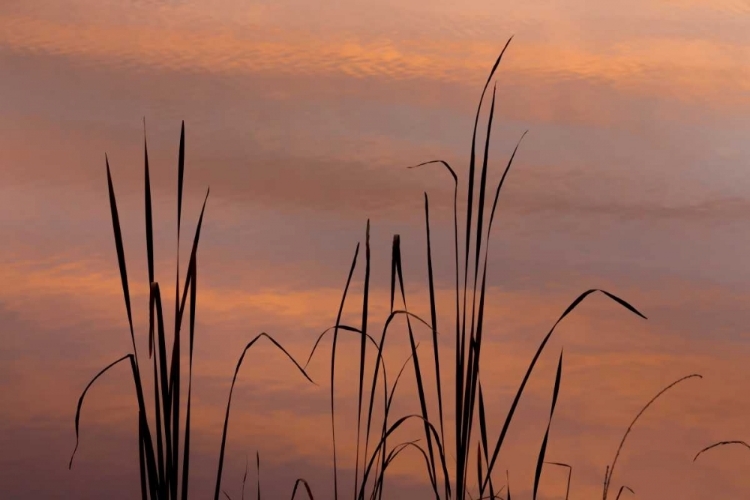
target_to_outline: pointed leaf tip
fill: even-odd
[[[647,317],[633,306],[623,299],[608,292],[604,290],[599,290],[607,296],[630,311],[644,319],[648,319]]]

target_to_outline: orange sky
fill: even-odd
[[[678,385],[643,416],[629,437],[612,484],[632,486],[638,498],[744,498],[750,490],[748,450],[726,447],[691,462],[696,451],[717,440],[750,439],[748,303],[750,291],[745,249],[750,248],[748,145],[750,101],[750,6],[742,1],[541,2],[435,1],[264,2],[33,0],[0,3],[0,233],[0,481],[2,498],[135,498],[138,493],[134,396],[128,371],[120,366],[97,384],[83,408],[81,443],[72,472],[66,466],[73,447],[75,403],[87,380],[103,366],[132,349],[121,294],[106,191],[104,152],[109,157],[121,215],[140,353],[146,351],[147,299],[142,196],[142,118],[146,117],[154,194],[157,274],[165,297],[172,297],[175,242],[175,163],[180,119],[187,122],[187,160],[182,234],[192,233],[206,186],[211,187],[202,238],[195,361],[193,495],[203,499],[212,489],[226,395],[238,355],[247,341],[262,330],[276,335],[294,356],[305,359],[318,333],[333,324],[355,244],[364,241],[365,221],[372,220],[372,328],[378,330],[387,315],[391,237],[401,233],[409,308],[428,318],[422,191],[430,194],[443,367],[451,368],[453,297],[451,179],[439,169],[408,170],[404,167],[439,157],[452,162],[465,186],[473,113],[487,73],[509,35],[515,35],[497,76],[498,95],[490,156],[490,183],[494,186],[519,136],[528,130],[501,198],[492,242],[482,379],[492,436],[498,433],[514,391],[539,341],[570,301],[586,288],[603,287],[629,300],[650,318],[644,322],[599,296],[591,297],[555,334],[529,384],[497,466],[499,482],[508,468],[513,496],[530,498],[537,453],[544,431],[559,350],[565,348],[563,381],[546,457],[574,465],[571,498],[599,498],[604,471],[632,417],[662,387],[691,372],[705,377]],[[246,457],[261,453],[264,496],[284,498],[300,475],[325,499],[332,488],[327,342],[309,365],[317,387],[306,382],[267,344],[252,350],[236,386],[223,485],[238,498]],[[342,333],[337,376],[337,437],[343,491],[349,491],[355,442],[358,342]],[[419,455],[406,453],[393,469],[387,498],[431,498]],[[402,324],[392,332],[386,354],[391,375],[410,353]],[[418,411],[414,379],[407,369],[394,404],[398,415]],[[539,499],[564,499],[565,471],[546,467]],[[344,320],[356,324],[363,277],[358,267]],[[426,357],[431,334],[422,326],[414,328]],[[401,433],[404,440],[421,432],[415,424]]]

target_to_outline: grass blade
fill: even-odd
[[[430,463],[426,453],[423,448],[416,444],[418,440],[402,443],[401,443],[395,447],[389,452],[385,462],[386,469],[398,456],[402,452],[407,448],[411,447],[417,450],[422,455],[429,475],[430,473]],[[380,470],[378,476],[375,488],[375,492],[382,494],[385,474],[385,470]],[[440,496],[436,494],[436,500]]]
[[[330,393],[332,434],[333,448],[334,478],[334,500],[338,500],[338,486],[337,463],[335,432],[334,394],[335,359],[338,331],[347,294],[356,265],[359,248],[359,244],[357,244],[352,262],[339,308],[333,335],[331,361],[331,373],[330,377],[331,387]]]
[[[465,375],[466,323],[469,255],[471,235],[474,185],[476,150],[476,139],[479,116],[484,96],[491,80],[512,38],[512,36],[506,43],[491,70],[482,92],[476,113],[472,137],[469,172],[467,203],[466,230],[464,265],[463,309],[459,358],[460,362],[456,369],[458,393],[456,404],[456,413],[457,491],[458,499],[462,500],[465,496],[465,478],[468,456],[468,450],[464,444],[469,442],[464,435],[464,423],[466,419],[464,412],[465,399],[469,396],[463,391],[467,387],[464,379]]]
[[[484,209],[487,179],[489,149],[493,119],[494,115],[496,94],[496,86],[493,86],[493,90],[486,135],[486,139],[480,181],[480,186],[479,199],[477,209],[477,228],[476,233],[475,256],[473,295],[476,299],[476,289],[478,276],[479,260],[482,242]],[[472,307],[472,321],[473,321],[475,301]],[[473,324],[471,329],[473,334]]]
[[[619,445],[612,463],[609,468],[604,487],[603,499],[606,500],[608,491],[611,483],[611,479],[618,459],[627,437],[635,424],[648,407],[650,407],[660,396],[673,387],[683,381],[693,378],[702,378],[701,374],[693,374],[680,378],[663,389],[644,406],[636,416],[628,427]]]
[[[121,281],[126,308],[136,364],[137,364],[137,350],[134,335],[131,304],[129,290],[127,272],[121,231],[115,195],[113,186],[108,158],[105,153],[105,158],[112,223],[118,259],[118,265],[120,273]]]
[[[426,424],[429,420],[424,387],[416,345],[409,317],[407,314],[406,318],[413,363],[414,367],[421,412],[425,423],[425,435],[427,439],[431,470],[431,477],[435,478],[433,481],[433,489],[437,488],[435,483],[436,479],[436,473],[434,453],[432,442],[432,438]],[[398,279],[402,300],[405,309],[408,309],[406,302],[405,291],[402,269],[402,264],[399,235],[395,235],[393,242],[393,249],[395,268]],[[433,325],[433,334],[436,336],[435,330]],[[393,298],[393,289],[391,295]]]
[[[154,355],[154,409],[156,413],[156,443],[158,456],[158,470],[159,474],[158,480],[160,494],[166,497],[167,491],[163,488],[166,488],[164,462],[164,435],[162,431],[162,411],[164,411],[165,424],[169,419],[166,408],[162,408],[167,401],[165,397],[160,398],[160,385],[163,391],[167,391],[169,382],[166,377],[166,372],[162,371],[161,382],[159,378],[157,355],[153,353],[156,349],[156,340],[154,336],[154,323],[153,296],[149,296],[149,329],[148,356]],[[148,161],[148,144],[146,140],[146,120],[144,117],[143,122],[144,199],[146,219],[146,259],[148,266],[149,295],[153,295],[154,273],[154,241],[153,218],[151,202],[151,178]],[[160,350],[162,361],[166,354],[163,345]],[[167,439],[172,439],[167,432]],[[161,322],[162,330],[163,335],[163,322]],[[167,446],[167,453],[171,448]]]
[[[388,395],[383,418],[384,425],[383,434],[386,431],[388,418],[392,402],[399,382],[406,366],[413,357],[412,353],[405,361],[398,373]],[[434,475],[430,463],[420,446],[418,448],[424,455],[427,466],[427,471],[436,499],[440,497],[437,489],[437,479]],[[376,472],[376,486],[373,492],[373,498],[376,492],[382,492],[382,487],[384,480],[384,475],[385,469]],[[388,466],[389,460],[387,457],[383,463],[384,467]],[[401,452],[396,452],[395,455],[388,454],[392,459]],[[411,443],[415,443],[420,440],[416,440]],[[419,344],[416,346],[418,350]],[[391,453],[395,450],[395,446]],[[406,443],[402,443],[404,446]]]
[[[373,375],[368,406],[367,419],[365,434],[365,450],[364,454],[367,458],[369,447],[369,439],[372,421],[376,388],[379,371],[382,364],[383,370],[383,380],[385,396],[387,400],[387,378],[385,370],[385,366],[382,360],[382,354],[386,337],[389,327],[396,316],[401,315],[406,315],[411,317],[430,327],[428,323],[418,316],[405,310],[394,310],[389,315],[383,327],[380,343],[378,345],[378,358],[380,362],[376,363]],[[363,494],[364,487],[361,486],[359,496],[363,498]],[[382,435],[385,434],[386,420],[382,423],[384,427]]]
[[[261,500],[261,496],[260,477],[260,463],[259,454],[260,453],[256,452],[256,456],[257,476],[257,500]]]
[[[145,213],[146,235],[149,284],[154,283],[153,240],[152,209],[151,195],[150,178],[148,155],[145,126],[145,117],[144,119],[144,176],[145,180],[144,184],[145,200]],[[149,358],[152,354],[153,342],[153,319],[150,315],[149,344]]]
[[[362,312],[362,323],[361,330],[363,334],[361,338],[360,353],[358,403],[355,466],[355,472],[354,495],[356,496],[358,485],[361,423],[362,409],[363,390],[365,366],[366,343],[369,297],[370,263],[371,259],[370,242],[370,222],[368,218],[366,229],[366,262]]]
[[[192,377],[197,297],[197,252],[205,209],[210,191],[210,187],[206,193],[197,225],[193,242],[182,302],[179,313],[179,318],[181,322],[185,304],[185,297],[189,288],[190,292],[189,331],[188,389],[186,410],[185,431],[183,458],[182,483],[182,500],[187,500],[187,495],[189,479],[190,438],[191,420],[192,385]]]
[[[472,219],[475,168],[476,150],[476,139],[479,116],[484,97],[488,87],[500,63],[505,52],[513,37],[510,37],[493,65],[481,94],[475,117],[472,139],[469,169],[467,212],[466,235],[465,249],[464,276],[464,294],[463,298],[464,308],[463,307],[464,315],[462,330],[462,336],[465,331],[466,307],[466,291],[468,283],[468,264],[470,243]],[[462,349],[466,343],[462,341]]]
[[[544,462],[547,464],[565,467],[568,469],[567,487],[566,492],[565,500],[568,500],[569,496],[570,487],[572,472],[572,468],[573,467],[568,464],[556,462]]]
[[[144,121],[144,156],[145,192],[145,218],[146,230],[147,256],[149,283],[155,282],[154,273],[153,231],[152,205],[149,164],[145,126],[145,118]]]
[[[154,458],[153,445],[151,439],[149,427],[143,411],[139,411],[139,437],[142,441],[146,466],[146,480],[150,493],[152,499],[160,498],[159,493],[163,487],[159,480]]]
[[[365,434],[365,450],[364,454],[366,457],[369,443],[369,437],[371,426],[374,396],[379,370],[382,366],[383,374],[385,398],[387,399],[387,377],[381,348],[383,339],[380,345],[374,340],[372,336],[361,331],[361,329],[342,324],[338,324],[323,331],[318,337],[314,345],[304,366],[306,368],[309,364],[319,345],[323,338],[328,332],[342,330],[357,333],[363,336],[373,344],[377,352],[377,358],[373,380],[372,391],[370,395],[367,424]],[[392,313],[389,317],[384,328],[383,338],[388,326],[395,315]]]
[[[244,500],[245,488],[248,472],[248,463],[247,454],[246,457],[246,465],[245,472],[243,476],[242,487],[241,500]]]
[[[358,328],[343,324],[338,324],[340,325],[330,327],[325,330],[318,336],[304,367],[306,369],[310,362],[318,347],[326,334],[336,329],[350,332],[357,333],[364,336],[373,344],[376,349],[378,348],[378,344],[371,335],[362,332],[362,330]]]
[[[607,465],[605,469],[605,473],[603,485],[603,497],[607,494],[605,493],[604,492],[606,491],[608,478],[609,474],[609,465]]]
[[[618,492],[618,496],[617,494],[616,500],[619,500],[621,493],[622,495],[623,490],[627,490],[633,494],[634,494],[634,492],[630,487],[626,486],[621,486],[620,490]]]
[[[169,404],[168,393],[168,387],[165,333],[160,292],[158,283],[152,282],[150,288],[149,321],[150,336],[154,338],[154,318],[156,314],[157,327],[158,349],[154,347],[153,367],[154,371],[154,398],[155,402],[159,480],[162,488],[166,488],[166,473],[164,459],[164,438],[166,437],[166,447],[167,451],[171,450],[171,440],[168,409]],[[164,421],[165,431],[162,433],[162,408],[164,412]],[[166,495],[167,491],[162,491],[162,495]]]
[[[482,329],[483,315],[476,316],[476,293],[479,265],[479,259],[482,243],[482,234],[487,178],[489,149],[496,96],[496,86],[493,86],[493,91],[487,128],[484,154],[480,179],[480,189],[477,210],[477,218],[474,277],[472,291],[472,302],[471,321],[469,333],[470,344],[467,371],[467,380],[464,388],[462,434],[461,444],[465,460],[468,460],[468,453],[470,445],[479,363],[479,351],[481,341],[477,341],[476,332]],[[468,470],[467,464],[463,464],[464,484]]]
[[[558,319],[544,338],[541,343],[530,364],[514,399],[508,414],[493,452],[492,458],[488,466],[487,478],[489,476],[494,466],[501,447],[518,403],[538,359],[552,334],[555,330],[558,324],[566,317],[587,297],[593,293],[598,291],[602,293],[638,316],[646,319],[646,317],[631,305],[622,299],[602,290],[596,289],[590,289],[577,297],[568,307]],[[485,478],[485,485],[488,479]]]
[[[386,415],[383,420],[387,420],[387,415],[391,405],[398,383],[401,378],[402,374],[408,363],[412,359],[413,355],[411,353],[410,356],[406,359],[398,373],[396,377],[393,385],[388,396],[386,407]],[[419,346],[417,344],[417,349]]]
[[[457,215],[457,202],[458,178],[453,168],[446,162],[442,160],[432,160],[408,168],[417,168],[425,165],[436,164],[441,164],[449,171],[454,181],[453,212],[454,229],[455,291],[455,354],[456,380],[459,381],[459,373],[462,373],[462,358],[459,334],[460,324],[460,289],[459,266],[458,230]],[[457,382],[455,390],[455,407],[458,412],[460,406],[460,387]],[[450,497],[450,483],[448,480],[447,487],[446,498]],[[441,417],[441,437],[444,443],[444,438]],[[433,320],[433,328],[435,328],[435,323]],[[458,434],[455,442],[459,440]],[[460,414],[455,417],[458,419]]]
[[[179,240],[180,229],[181,223],[182,199],[183,192],[184,178],[185,143],[185,129],[184,120],[182,120],[181,127],[178,160],[178,192],[177,222],[178,242]]]
[[[197,262],[191,259],[188,273],[192,278],[189,286],[190,292],[190,334],[189,367],[188,390],[187,398],[185,428],[183,451],[182,487],[182,500],[187,500],[188,495],[190,450],[191,420],[192,386],[192,370],[193,350],[197,293]]]
[[[180,266],[180,243],[181,223],[182,201],[184,182],[185,145],[185,132],[184,121],[182,121],[181,126],[178,156],[178,179],[177,236],[176,263],[175,294],[175,311],[174,334],[172,358],[172,366],[170,372],[170,404],[172,408],[172,441],[173,445],[168,460],[170,472],[169,479],[173,489],[172,500],[176,500],[179,445],[180,403],[180,370],[181,348],[180,336],[181,322],[181,312],[179,308],[179,302],[180,288],[179,284]]]
[[[488,444],[487,433],[486,414],[485,410],[483,394],[480,381],[479,386],[479,411],[480,433],[481,441],[484,452],[485,460],[488,459]]]
[[[69,469],[72,468],[72,463],[79,444],[79,425],[81,408],[86,395],[89,389],[97,379],[110,369],[119,363],[129,358],[132,358],[132,354],[127,354],[108,365],[94,376],[87,385],[79,398],[75,418],[75,423],[76,443],[69,462]]]
[[[477,444],[477,480],[478,487],[481,487],[482,481],[482,462],[481,445],[478,441]],[[479,496],[477,497],[481,499],[483,495],[480,489]]]
[[[141,380],[139,376],[138,369],[134,356],[130,356],[131,371],[135,385],[137,400],[139,411],[139,435],[144,451],[149,490],[150,490],[152,498],[158,498],[158,492],[160,488],[152,439],[148,424]]]
[[[387,400],[387,376],[381,350],[378,344],[371,335],[364,333],[359,329],[348,325],[340,324],[336,326],[327,328],[318,337],[314,345],[304,366],[306,369],[309,364],[324,336],[329,332],[336,330],[347,331],[360,334],[372,343],[376,350],[377,356],[375,371],[373,379],[372,391],[370,395],[367,425],[365,433],[365,448],[364,455],[366,458],[369,445],[369,438],[372,420],[372,414],[377,377],[381,366],[383,370],[384,392],[384,396]],[[387,327],[383,331],[387,331]]]
[[[468,446],[468,440],[471,434],[471,426],[473,421],[474,405],[474,400],[478,378],[479,359],[481,350],[483,325],[483,314],[486,295],[486,283],[487,267],[489,252],[489,247],[492,225],[496,211],[499,194],[512,164],[521,141],[526,133],[524,133],[519,140],[507,164],[496,190],[487,231],[485,255],[481,285],[479,310],[477,318],[476,336],[474,345],[476,350],[470,352],[469,368],[471,374],[471,378],[469,382],[469,392],[470,396],[469,403],[465,410],[471,417],[465,422],[468,428],[466,442]],[[474,303],[472,306],[472,338],[474,338],[474,326],[473,322],[474,314]],[[491,128],[492,115],[491,113],[488,128],[488,135]],[[489,146],[489,142],[486,143],[485,153]],[[494,92],[493,94],[493,110],[494,108]],[[480,231],[480,224],[476,230]],[[476,291],[474,288],[474,295],[476,298]],[[480,242],[478,235],[478,245]],[[476,254],[478,259],[479,253]]]
[[[140,484],[141,488],[142,500],[148,500],[147,485],[146,486],[147,472],[145,462],[145,454],[146,452],[144,442],[144,438],[141,426],[139,424],[139,474]]]
[[[516,145],[511,155],[501,178],[497,186],[494,199],[488,226],[487,237],[488,243],[489,241],[490,235],[500,193],[508,173],[521,143],[528,131],[527,129],[521,136]],[[487,252],[485,255],[485,262],[487,258]]]
[[[692,461],[696,461],[699,456],[705,452],[710,450],[716,447],[728,445],[737,444],[741,445],[750,450],[750,445],[743,441],[739,440],[733,440],[729,441],[724,441],[718,442],[707,447],[698,452]]]
[[[146,427],[141,434],[142,442],[145,447],[145,458],[149,479],[148,484],[150,490],[154,496],[158,483],[153,446],[148,428],[145,406],[138,363],[137,348],[135,341],[132,317],[132,312],[125,259],[121,230],[120,226],[119,217],[108,158],[105,153],[105,160],[107,176],[110,207],[112,222],[122,286],[132,343],[134,352],[130,357],[138,401],[140,425]]]
[[[294,500],[299,485],[302,484],[304,487],[307,493],[310,500],[314,500],[314,499],[311,488],[310,487],[306,480],[300,478],[296,480],[291,497],[291,500]]]
[[[144,181],[145,217],[148,275],[150,292],[149,307],[149,358],[154,354],[153,366],[154,374],[154,397],[156,420],[156,429],[157,451],[160,494],[166,497],[165,466],[164,459],[165,435],[170,444],[166,445],[168,453],[171,448],[171,437],[168,431],[162,432],[163,423],[168,426],[169,416],[169,404],[167,396],[168,390],[168,380],[166,372],[166,352],[164,342],[164,334],[162,313],[160,299],[158,304],[160,343],[159,354],[155,354],[156,346],[154,323],[154,304],[153,287],[155,283],[154,268],[152,202],[149,165],[145,121],[144,117]],[[160,380],[158,366],[162,367]],[[164,415],[164,421],[162,421],[162,411]],[[157,356],[161,362],[157,363]],[[160,400],[160,389],[162,394]]]
[[[360,489],[359,498],[362,499],[364,495],[364,486],[381,449],[384,448],[387,438],[396,430],[407,421],[413,419],[417,419],[425,421],[421,415],[415,414],[410,414],[400,418],[386,430],[377,445],[369,461],[363,477],[362,483]],[[439,438],[439,434],[430,422],[425,422],[438,448],[438,453],[442,458],[444,454]],[[444,477],[448,477],[448,472],[444,460],[442,460]]]
[[[233,377],[228,398],[223,428],[216,482],[214,500],[218,500],[220,494],[227,433],[233,391],[239,371],[241,367],[247,351],[261,338],[266,338],[288,358],[305,378],[312,383],[314,383],[303,368],[291,355],[288,351],[271,336],[263,332],[258,335],[246,345],[238,361]]]
[[[489,456],[487,432],[486,414],[482,389],[481,382],[478,383],[479,399],[479,412],[480,434],[485,463],[489,463]],[[490,498],[495,498],[494,486],[491,477],[489,479],[489,484]],[[483,483],[480,479],[479,484],[479,493],[480,499],[484,494],[484,489],[482,486]]]
[[[429,216],[429,202],[427,193],[424,193],[425,205],[425,214],[427,253],[428,277],[431,319],[433,336],[433,349],[437,391],[440,432],[442,442],[445,442],[444,438],[442,388],[440,373],[439,350],[437,336],[437,317],[433,270]]]
[[[540,451],[536,468],[533,493],[533,499],[536,500],[538,491],[539,484],[547,446],[550,428],[559,393],[562,370],[563,354],[561,350],[556,376],[549,420]]]

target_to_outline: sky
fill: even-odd
[[[740,446],[718,448],[692,461],[697,451],[719,440],[750,440],[750,311],[750,266],[746,266],[750,232],[750,4],[745,0],[526,1],[358,0],[346,2],[199,0],[5,0],[0,3],[0,412],[0,497],[16,499],[129,499],[138,497],[137,408],[130,373],[120,365],[95,383],[82,408],[80,443],[72,470],[67,465],[75,444],[74,418],[79,394],[97,371],[132,350],[109,211],[104,153],[109,159],[122,227],[139,353],[148,350],[148,297],[143,198],[144,119],[152,178],[156,273],[165,298],[173,297],[176,259],[177,157],[181,120],[186,124],[186,161],[180,257],[185,264],[205,191],[211,187],[201,234],[193,390],[191,499],[213,493],[225,406],[234,369],[245,344],[261,331],[273,334],[296,359],[306,360],[319,332],[334,324],[356,245],[362,245],[343,319],[357,324],[363,291],[365,227],[370,220],[372,259],[370,330],[379,331],[388,315],[392,235],[400,234],[406,292],[411,312],[429,318],[423,193],[429,194],[435,276],[442,365],[449,376],[453,357],[454,271],[451,178],[439,167],[405,168],[431,159],[448,160],[459,176],[459,212],[464,213],[474,112],[489,71],[508,38],[513,37],[495,77],[497,93],[489,155],[489,184],[494,187],[522,133],[523,139],[500,197],[489,254],[482,380],[490,436],[497,436],[535,348],[569,303],[588,288],[603,288],[629,301],[649,318],[643,321],[600,295],[591,296],[560,325],[538,363],[513,421],[493,475],[498,486],[509,480],[514,498],[531,498],[536,459],[546,429],[559,352],[564,349],[562,379],[546,459],[573,465],[570,499],[600,498],[604,475],[631,420],[656,393],[683,375],[702,374],[678,384],[648,409],[629,434],[611,484],[629,486],[640,499],[745,498],[750,490],[750,453]],[[306,478],[318,499],[333,496],[329,337],[309,364],[310,385],[268,342],[250,350],[235,387],[222,484],[232,498],[239,498],[248,457],[247,496],[254,495],[257,452],[264,497],[289,498],[296,478]],[[339,489],[344,497],[353,489],[359,339],[342,334],[336,351],[336,425]],[[432,498],[420,456],[411,450],[394,462],[384,492],[388,499]],[[384,355],[393,374],[411,354],[403,320],[395,326]],[[394,401],[394,415],[419,411],[413,370],[406,369]],[[566,470],[549,465],[543,469],[539,499],[565,499]],[[431,349],[431,330],[414,326],[422,350]],[[401,440],[416,439],[422,430],[416,425],[403,429]],[[478,135],[483,143],[489,105],[485,100]],[[434,381],[427,400],[435,407]],[[444,392],[454,387],[444,374]]]

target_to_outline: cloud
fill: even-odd
[[[308,26],[282,31],[254,16],[243,16],[242,22],[254,25],[252,30],[220,29],[216,22],[195,23],[196,12],[175,14],[183,23],[140,23],[137,32],[126,22],[105,17],[98,23],[82,23],[74,17],[66,21],[55,17],[34,17],[22,14],[7,14],[2,18],[3,36],[0,43],[11,50],[28,53],[48,53],[82,58],[129,67],[149,66],[174,71],[197,71],[215,73],[268,73],[306,75],[338,74],[353,78],[411,79],[424,77],[440,81],[480,81],[499,51],[498,41],[486,37],[457,38],[449,33],[431,33],[401,39],[385,35],[375,36],[337,30],[314,32]],[[652,34],[628,40],[584,45],[562,38],[553,46],[533,40],[515,45],[504,69],[506,79],[530,83],[551,76],[557,81],[576,80],[602,83],[632,95],[658,95],[687,102],[697,98],[727,107],[732,106],[746,89],[738,73],[745,70],[737,63],[743,59],[744,46],[711,39],[666,38]],[[551,34],[556,33],[550,19],[541,22]]]

